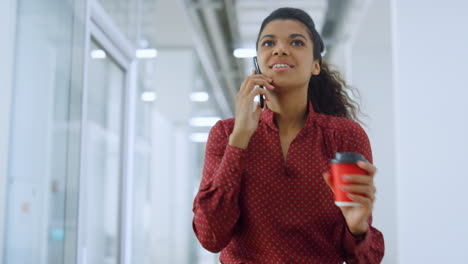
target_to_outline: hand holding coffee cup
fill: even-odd
[[[361,234],[366,232],[368,227],[367,221],[371,215],[375,196],[376,189],[373,180],[376,169],[371,163],[367,162],[363,156],[357,153],[337,153],[334,160],[331,161],[331,172],[327,172],[323,174],[325,180],[335,195],[335,204],[340,207],[350,231],[354,234]]]
[[[357,153],[347,152],[341,153],[336,153],[335,158],[331,162],[331,183],[335,197],[335,204],[338,206],[356,206],[361,204],[352,200],[347,194],[343,187],[347,188],[346,187],[350,184],[344,179],[349,175],[369,175],[366,171],[358,166],[357,165],[357,161],[367,161],[363,156]]]

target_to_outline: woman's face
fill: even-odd
[[[308,30],[306,26],[300,22],[295,20],[273,20],[265,26],[260,36],[258,44],[258,63],[263,74],[273,79],[273,85],[280,88],[287,87],[307,87],[311,76],[319,74],[320,70],[319,62],[313,58],[313,44]]]

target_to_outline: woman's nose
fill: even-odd
[[[287,49],[284,45],[285,44],[282,44],[278,43],[275,47],[275,49],[273,51],[273,55],[289,55],[289,51]]]

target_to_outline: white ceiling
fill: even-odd
[[[264,18],[265,18],[274,10],[281,7],[293,7],[302,9],[308,13],[313,19],[319,32],[320,32],[325,21],[325,16],[328,5],[328,0],[297,0],[295,1],[279,0],[274,1],[270,0],[237,0],[235,3],[235,8],[241,41],[240,45],[244,48],[255,48],[255,43],[259,29]]]
[[[185,14],[181,6],[182,1],[174,0],[155,0],[154,8],[151,13],[147,13],[148,19],[151,23],[143,31],[147,37],[152,39],[154,45],[159,49],[164,48],[164,49],[173,48],[184,48],[193,47],[193,41],[190,32],[191,28],[189,19]]]
[[[139,48],[174,49],[186,48],[193,49],[197,51],[207,76],[217,76],[219,81],[210,80],[210,85],[218,90],[217,94],[224,94],[230,108],[233,108],[232,102],[239,85],[253,67],[251,58],[245,59],[234,58],[232,53],[234,48],[255,48],[255,43],[262,21],[274,10],[280,7],[293,7],[303,9],[313,18],[318,32],[322,32],[322,36],[329,52],[333,53],[333,46],[348,41],[359,24],[360,15],[371,0],[199,0],[98,0],[129,39]],[[222,100],[218,104],[223,105]]]
[[[275,9],[286,6],[299,8],[305,10],[313,19],[319,32],[321,31],[325,21],[325,17],[328,6],[328,0],[276,0],[201,0],[197,1],[183,0],[98,0],[114,20],[114,21],[138,47],[145,47],[145,41],[150,48],[182,48],[193,47],[194,44],[190,34],[191,26],[190,19],[187,17],[182,5],[191,5],[201,7],[211,6],[213,8],[217,8],[227,2],[233,3],[234,25],[238,30],[233,48],[255,48],[255,42],[262,20]],[[141,36],[141,39],[135,40],[137,34]]]
[[[140,48],[193,48],[193,43],[190,33],[190,21],[184,14],[181,0],[98,0],[105,10],[110,16],[115,24],[119,27],[130,41]]]

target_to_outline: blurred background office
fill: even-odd
[[[468,2],[461,0],[301,0],[295,1],[243,0],[0,0],[0,264],[215,264],[218,257],[200,247],[192,231],[192,202],[200,181],[206,139],[210,128],[217,120],[232,117],[234,112],[234,97],[241,82],[252,69],[251,58],[255,52],[255,41],[262,19],[279,6],[291,6],[305,9],[314,19],[326,43],[325,59],[342,72],[349,83],[360,91],[363,117],[373,148],[375,164],[379,169],[376,179],[378,194],[374,212],[374,225],[384,233],[386,241],[385,264],[412,264],[467,263],[468,238],[468,173],[464,169],[468,152],[468,82],[464,79],[468,71]]]

